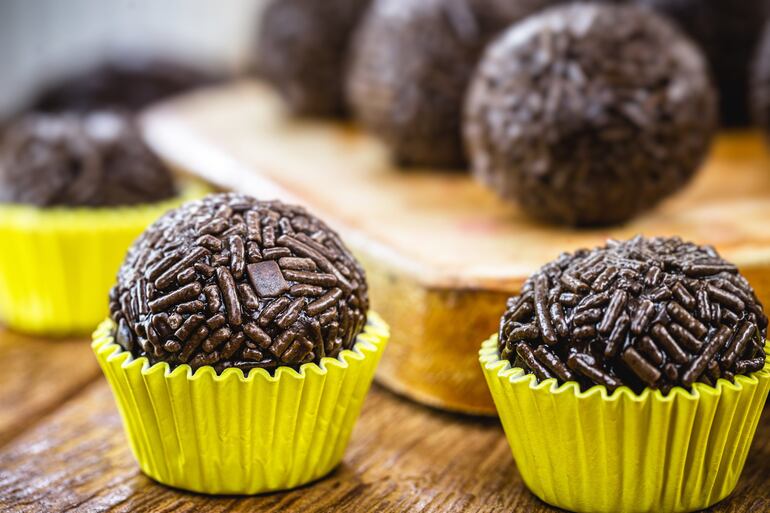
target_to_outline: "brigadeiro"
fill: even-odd
[[[145,144],[133,120],[129,115],[113,111],[96,111],[85,115],[67,114],[32,114],[24,116],[7,128],[0,146],[0,202],[35,205],[43,207],[58,206],[114,206],[156,202],[172,198],[177,192],[171,171]]]
[[[752,116],[755,121],[765,130],[766,134],[770,134],[770,23],[768,23],[765,28],[764,32],[754,58],[752,69],[751,84],[751,96]]]
[[[577,4],[552,8],[514,25],[490,45],[478,67],[466,101],[464,133],[475,176],[506,198],[515,199],[532,216],[553,222],[575,225],[603,225],[623,222],[648,209],[684,186],[693,176],[707,153],[715,129],[716,99],[701,53],[670,22],[647,10],[628,6]]]
[[[510,300],[500,325],[499,346],[501,356],[541,379],[556,378],[559,382],[576,381],[585,389],[602,384],[611,390],[624,385],[638,392],[647,387],[668,391],[677,386],[688,388],[698,381],[714,386],[719,377],[732,381],[736,374],[747,374],[763,369],[765,360],[764,346],[768,321],[753,289],[735,266],[721,258],[713,248],[685,242],[678,238],[636,238],[625,242],[611,241],[604,247],[567,254],[546,265],[527,280],[520,294]]]
[[[74,71],[48,84],[37,95],[30,105],[29,110],[52,112],[74,111],[85,112],[93,110],[110,109],[137,111],[153,103],[194,88],[213,83],[221,79],[217,73],[188,63],[182,60],[165,57],[123,52],[111,55],[89,67]]]
[[[172,366],[188,363],[193,369],[207,364],[220,371],[232,367],[244,369],[295,366],[319,361],[325,356],[336,357],[342,349],[350,349],[366,321],[368,298],[364,271],[335,233],[321,221],[301,208],[276,202],[261,202],[244,195],[231,194],[209,196],[168,213],[148,228],[130,250],[111,295],[110,310],[117,327],[117,341],[124,349],[148,358],[151,363],[166,361]]]
[[[344,87],[344,78],[348,55],[348,47],[353,31],[371,0],[273,0],[262,10],[257,36],[256,71],[274,85],[294,114],[312,116],[333,117],[345,114]]]
[[[705,53],[719,91],[721,121],[728,126],[745,125],[749,120],[749,81],[751,61],[762,32],[770,4],[767,0],[634,0],[637,4],[654,9],[672,18],[691,37],[699,44]]]
[[[602,512],[699,511],[727,497],[736,485],[770,387],[770,375],[765,348],[768,320],[752,287],[738,269],[709,246],[701,246],[676,237],[640,238],[623,241],[609,241],[602,247],[565,253],[530,276],[518,295],[509,299],[497,336],[485,342],[479,356],[518,467],[527,486],[543,500],[566,510]],[[554,473],[552,461],[571,472]]]
[[[129,245],[153,219],[185,200],[200,196],[206,188],[186,180],[177,180],[170,169],[144,142],[131,113],[113,111],[92,111],[87,114],[26,114],[9,124],[0,140],[0,239],[6,243],[0,255],[0,317],[5,324],[22,331],[46,335],[89,334],[106,313],[105,299]]]
[[[356,35],[347,85],[350,102],[355,115],[369,131],[383,138],[399,165],[461,168],[465,163],[460,127],[463,95],[475,64],[484,46],[493,36],[510,23],[544,6],[554,4],[556,0],[539,0],[520,3],[497,0],[375,0]]]
[[[369,305],[365,272],[334,230],[301,207],[234,193],[211,195],[168,212],[148,228],[130,249],[110,296],[110,318],[96,332],[93,347],[118,401],[132,448],[142,470],[161,483],[193,491],[214,494],[251,494],[293,488],[320,478],[339,464],[388,336],[388,328],[375,313],[367,311]]]

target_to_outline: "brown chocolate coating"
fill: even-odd
[[[173,197],[177,193],[171,171],[145,144],[131,116],[116,112],[96,111],[86,115],[64,114],[55,115],[29,114],[16,120],[7,127],[0,142],[0,202],[28,204],[44,207],[55,206],[84,206],[93,207],[118,206],[157,202]]]
[[[746,125],[749,120],[749,87],[750,65],[769,11],[770,4],[769,0],[633,0],[639,5],[652,8],[672,18],[703,50],[706,56],[718,88],[721,118],[722,123],[728,126]]]
[[[770,21],[766,26],[755,56],[753,64],[751,80],[751,97],[752,117],[764,130],[766,135],[770,135]]]
[[[228,368],[239,368],[245,371],[255,368],[274,369],[279,366],[298,368],[305,363],[318,362],[325,356],[336,357],[341,350],[351,348],[366,322],[368,299],[365,273],[334,231],[302,208],[277,202],[262,202],[244,194],[212,194],[201,200],[190,202],[166,214],[147,229],[131,248],[110,296],[111,317],[117,323],[116,336],[117,343],[136,356],[146,356],[151,363],[168,362],[171,367],[188,363],[193,369],[211,365],[218,373]]]
[[[137,111],[151,104],[191,89],[216,82],[221,79],[216,74],[173,59],[130,54],[120,54],[111,57],[89,68],[73,73],[47,85],[38,95],[29,108],[36,111],[51,112],[73,111],[84,112],[93,110],[112,109]]]
[[[530,215],[549,221],[573,225],[603,225],[623,222],[651,207],[686,184],[704,159],[715,131],[716,98],[701,53],[666,20],[649,11],[628,6],[577,4],[548,9],[510,28],[487,49],[471,85],[466,105],[465,138],[476,177],[507,198],[515,199]]]
[[[557,0],[532,0],[517,3],[504,0],[375,0],[357,33],[353,49],[348,84],[349,99],[356,118],[370,131],[383,139],[399,164],[407,166],[430,166],[460,169],[466,164],[461,137],[461,116],[463,96],[474,67],[485,44],[507,25],[544,6],[554,4]]]
[[[257,72],[274,85],[294,114],[307,116],[334,117],[345,115],[344,80],[350,39],[357,24],[369,5],[370,0],[272,0],[262,13],[258,34],[256,64]]]
[[[737,374],[746,374],[762,369],[765,363],[764,343],[767,333],[768,320],[753,289],[733,264],[722,259],[714,249],[685,242],[678,238],[637,238],[625,242],[609,241],[605,247],[566,253],[543,267],[525,282],[520,295],[510,298],[500,324],[499,345],[501,357],[537,376],[538,380],[556,378],[558,382],[577,381],[583,390],[601,384],[612,390],[624,384],[637,393],[648,387],[666,392],[677,386],[690,388],[695,381],[713,385],[719,377],[731,380]]]

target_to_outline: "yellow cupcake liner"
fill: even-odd
[[[132,450],[143,472],[160,483],[200,493],[248,495],[297,487],[323,477],[340,463],[381,355],[389,337],[389,328],[377,314],[370,312],[366,328],[358,337],[352,350],[343,350],[337,358],[323,358],[320,364],[304,364],[299,371],[280,366],[272,377],[265,369],[253,369],[246,377],[240,369],[227,369],[218,376],[211,367],[201,367],[193,374],[187,364],[171,370],[166,362],[150,366],[146,357],[134,358],[112,340],[114,324],[109,320],[102,323],[94,335],[93,349],[114,394]]]
[[[559,386],[554,378],[538,382],[535,377],[499,358],[496,335],[483,343],[478,355],[517,466],[526,486],[540,499],[557,507],[578,512],[683,512],[703,509],[723,499],[733,491],[743,468],[770,386],[770,364],[748,376],[737,376],[734,383],[720,379],[714,388],[697,382],[691,392],[677,387],[667,395],[648,389],[638,395],[625,386],[608,395],[606,387],[596,386],[582,393],[574,381]]]
[[[188,200],[203,196],[209,190],[195,182],[188,182],[177,198],[159,203],[127,207],[103,208],[65,207],[45,208],[22,205],[0,205],[0,239],[3,249],[0,253],[0,321],[15,330],[44,335],[86,334],[106,316],[108,308],[108,294],[128,248],[147,226],[168,210]]]

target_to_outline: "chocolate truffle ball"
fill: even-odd
[[[748,110],[748,103],[750,64],[768,13],[769,0],[634,0],[637,4],[652,8],[672,18],[691,37],[699,44],[705,53],[718,88],[722,123],[729,126],[744,125],[749,121]]]
[[[706,155],[715,127],[716,99],[701,54],[670,22],[647,10],[627,6],[576,4],[548,9],[510,28],[487,49],[474,78],[466,101],[465,136],[475,176],[503,196],[516,200],[532,216],[554,222],[575,225],[604,225],[622,222],[653,206],[688,182]]]
[[[371,0],[272,0],[263,11],[258,33],[256,64],[257,72],[274,85],[294,114],[299,115],[327,117],[341,116],[345,113],[344,80],[349,44],[353,31]]]
[[[133,54],[118,54],[83,70],[77,71],[49,84],[38,95],[31,105],[30,110],[49,112],[73,111],[84,112],[93,110],[112,109],[137,111],[153,103],[194,88],[213,83],[221,79],[216,74],[174,59]]]
[[[176,192],[172,173],[146,145],[131,117],[117,112],[96,111],[85,115],[64,114],[56,115],[30,114],[18,119],[7,127],[0,142],[0,202],[27,204],[44,207],[57,206],[80,206],[97,207],[131,205],[161,201],[173,197]]]
[[[752,113],[754,120],[765,130],[766,134],[770,134],[770,21],[766,26],[760,43],[758,46],[753,65],[751,81],[751,91]]]
[[[350,349],[365,324],[368,306],[367,286],[364,271],[333,230],[302,208],[277,202],[264,202],[242,194],[214,194],[169,212],[148,228],[129,251],[110,296],[111,317],[117,323],[116,342],[136,356],[146,356],[151,363],[166,362],[172,367],[188,363],[193,369],[211,365],[218,373],[228,368],[239,368],[245,371],[255,368],[274,369],[279,366],[298,368],[305,363],[318,362],[324,357],[336,357],[342,349]]]
[[[595,385],[603,385],[612,390],[625,384],[637,393],[648,387],[666,392],[676,386],[690,388],[696,381],[712,385],[720,378],[731,380],[737,374],[746,374],[762,369],[765,363],[764,345],[768,321],[754,291],[734,265],[722,259],[713,248],[685,242],[678,238],[637,238],[624,242],[610,241],[604,247],[567,254],[544,266],[527,280],[519,295],[510,299],[500,325],[499,346],[501,357],[535,375],[539,380],[554,378],[559,382],[577,381],[583,390]]]
[[[556,0],[532,0],[525,2],[508,2],[504,0],[375,0],[356,36],[348,79],[349,99],[355,115],[368,130],[382,138],[399,164],[407,166],[464,167],[465,159],[461,137],[462,99],[473,69],[484,46],[494,35],[514,21],[546,5],[555,4]]]

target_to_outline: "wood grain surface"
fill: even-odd
[[[47,341],[14,333],[0,328],[0,360],[2,367],[0,374],[0,447],[19,434],[28,426],[69,399],[87,384],[97,378],[99,374],[98,366],[91,354],[89,342],[83,339],[65,339],[53,341]]]
[[[297,490],[254,497],[210,497],[183,492],[160,485],[141,474],[131,455],[111,393],[105,381],[101,378],[83,387],[70,399],[41,418],[33,414],[21,415],[29,420],[24,431],[0,449],[0,512],[116,511],[177,512],[207,511],[320,513],[325,512],[415,512],[428,513],[525,512],[542,513],[558,511],[539,501],[526,490],[518,474],[497,419],[480,419],[440,412],[403,399],[377,386],[371,390],[341,466],[325,479]],[[709,511],[718,512],[758,512],[770,511],[770,414],[764,413],[739,486],[733,495]],[[31,412],[29,395],[18,394],[15,401],[7,399],[3,405],[19,412]],[[90,360],[86,354],[70,360],[71,365]],[[55,382],[49,382],[53,394],[57,388]],[[5,364],[14,365],[18,354]],[[0,338],[5,345],[8,335],[3,333]],[[55,344],[40,341],[41,348]]]
[[[303,204],[337,228],[367,268],[373,306],[391,325],[393,339],[378,372],[379,382],[405,395],[434,406],[469,413],[494,414],[494,408],[475,358],[481,341],[496,330],[507,297],[515,293],[529,274],[564,251],[599,245],[608,237],[629,238],[635,235],[678,235],[698,243],[715,245],[726,258],[735,262],[754,284],[765,304],[770,304],[770,164],[770,158],[759,133],[721,134],[706,166],[683,192],[625,226],[596,230],[573,230],[532,222],[515,206],[502,201],[465,173],[396,169],[389,161],[383,145],[354,126],[340,123],[299,121],[289,118],[273,93],[256,82],[243,82],[195,93],[151,110],[145,118],[146,136],[158,152],[171,163],[226,188],[247,192],[263,198],[278,198]]]

